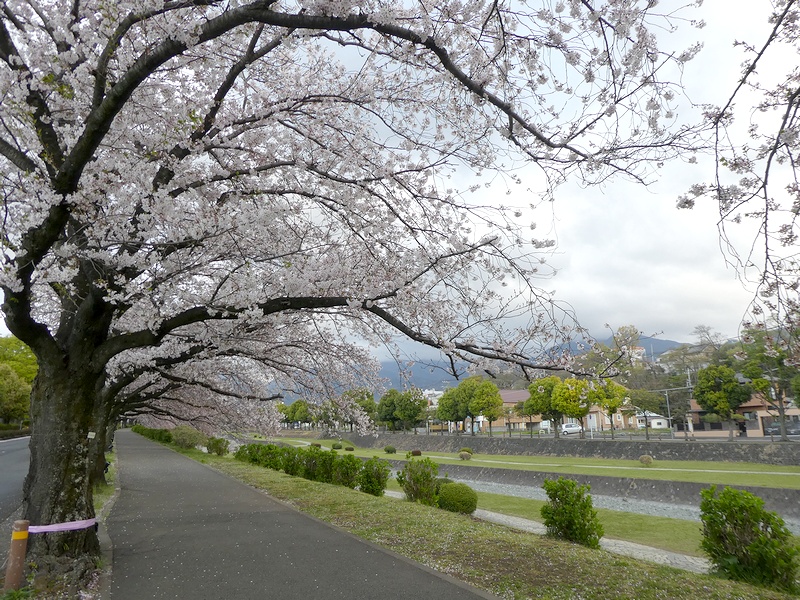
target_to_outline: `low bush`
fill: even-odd
[[[649,455],[641,455],[638,460],[643,466],[648,467],[652,465],[654,461],[653,457]]]
[[[333,479],[333,472],[334,464],[337,454],[333,451],[326,451],[312,444],[301,455],[301,460],[303,465],[302,476],[307,479],[327,483],[331,483]]]
[[[333,483],[339,485],[353,489],[358,485],[358,476],[363,466],[363,462],[353,455],[346,455],[335,459],[333,467]]]
[[[396,453],[396,449],[394,446],[388,445],[384,447],[384,452],[388,454],[394,454]]]
[[[462,483],[454,482],[444,484],[440,486],[438,494],[438,506],[443,509],[452,512],[467,514],[471,514],[476,510],[478,498],[476,492],[466,484]]]
[[[776,513],[765,510],[763,500],[751,493],[726,487],[716,496],[716,486],[701,491],[701,521],[703,525],[703,536],[701,547],[708,556],[716,572],[732,579],[797,592],[797,571],[800,552],[784,522]]]
[[[459,458],[462,460],[469,460],[472,458],[472,454],[468,452],[463,452],[463,451],[459,453]]]
[[[168,444],[172,443],[172,434],[170,430],[164,429],[160,429],[148,428],[138,424],[131,427],[132,431],[160,443]]]
[[[409,453],[411,457],[418,457],[422,455],[422,451],[418,449],[414,449]]]
[[[265,444],[254,443],[240,446],[234,454],[235,459],[275,470],[281,470],[281,461],[284,448],[279,447],[274,444]]]
[[[549,535],[584,545],[590,548],[598,548],[600,539],[603,534],[603,529],[597,516],[597,512],[593,509],[591,496],[587,493],[591,487],[587,485],[578,485],[576,481],[559,477],[558,481],[545,479],[543,485],[549,501],[541,509],[541,514]]]
[[[473,450],[471,448],[467,447],[464,447],[459,450],[459,454],[462,453],[469,453],[470,455],[474,454]]]
[[[437,502],[436,487],[436,481],[438,473],[438,465],[429,459],[429,457],[421,460],[410,459],[396,477],[398,482],[403,489],[409,501],[416,501],[429,506],[436,506]]]
[[[229,451],[230,443],[228,439],[212,437],[208,439],[206,446],[208,451],[208,452],[221,456],[227,455]]]
[[[342,449],[342,443],[340,442],[334,442],[331,447],[336,450]]]
[[[377,457],[373,457],[363,463],[362,468],[358,476],[358,486],[361,491],[376,496],[383,496],[386,489],[391,468],[387,461]]]
[[[445,473],[445,477],[438,477],[435,482],[435,492],[438,497],[440,487],[446,484],[453,483],[453,480],[449,479]]]
[[[287,475],[296,476],[301,475],[303,467],[302,452],[300,449],[293,447],[286,447],[281,448],[280,457],[280,470],[283,470]]]
[[[344,448],[345,451],[352,452],[354,451],[354,447],[350,446],[348,446]]]
[[[172,442],[180,448],[189,449],[202,445],[206,445],[208,439],[206,435],[192,427],[187,425],[181,425],[176,427],[172,431]]]

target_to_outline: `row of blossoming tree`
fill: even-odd
[[[655,2],[571,0],[529,7],[525,2],[330,0],[13,1],[3,3],[0,19],[0,167],[2,177],[3,311],[8,329],[34,351],[40,366],[31,397],[31,464],[24,488],[25,518],[38,525],[92,517],[92,481],[101,476],[108,427],[122,415],[203,423],[224,415],[236,423],[252,418],[275,426],[281,417],[262,403],[289,390],[305,397],[338,397],[338,392],[373,380],[377,371],[362,341],[391,347],[398,334],[486,370],[496,360],[516,365],[526,373],[571,366],[562,349],[578,329],[571,316],[537,286],[548,241],[532,237],[533,224],[522,221],[523,210],[470,195],[492,178],[495,191],[519,184],[518,166],[536,165],[545,197],[570,174],[590,183],[618,174],[645,181],[660,162],[685,155],[703,145],[698,126],[679,126],[670,120],[679,90],[677,73],[698,48],[660,50],[654,32],[673,26],[675,15],[660,13]],[[88,529],[32,538],[31,549],[42,569],[60,556],[77,565],[99,549],[95,531]]]

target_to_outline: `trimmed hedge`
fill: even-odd
[[[279,471],[283,471],[290,476],[301,476],[309,480],[340,485],[353,489],[357,487],[363,492],[378,496],[382,496],[386,488],[391,469],[388,462],[376,457],[367,461],[363,461],[353,455],[338,456],[335,451],[327,451],[315,445],[304,448],[280,447],[274,444],[247,444],[239,447],[234,454],[234,459]]]
[[[471,514],[476,510],[478,500],[477,493],[470,487],[467,484],[456,482],[441,484],[438,493],[438,507],[451,512],[467,514]]]

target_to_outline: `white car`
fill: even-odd
[[[561,425],[560,430],[561,434],[567,435],[573,433],[580,434],[583,430],[582,426],[577,423],[565,423]]]

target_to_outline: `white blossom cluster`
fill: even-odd
[[[688,58],[659,50],[651,28],[666,21],[651,1],[519,3],[458,0],[398,3],[379,0],[189,3],[149,0],[64,2],[8,0],[0,17],[0,156],[4,212],[2,285],[7,326],[52,367],[41,375],[68,380],[70,372],[94,379],[98,405],[116,415],[131,410],[194,420],[212,410],[232,415],[278,390],[331,399],[335,390],[373,378],[375,369],[356,337],[388,345],[397,333],[485,368],[499,358],[527,368],[569,369],[571,358],[561,350],[577,329],[568,312],[537,287],[549,241],[532,238],[518,208],[476,201],[460,174],[487,181],[507,171],[507,182],[521,183],[512,166],[534,160],[553,186],[572,172],[590,181],[616,172],[646,179],[651,164],[687,149],[686,130],[668,130],[676,87],[658,73]]]

